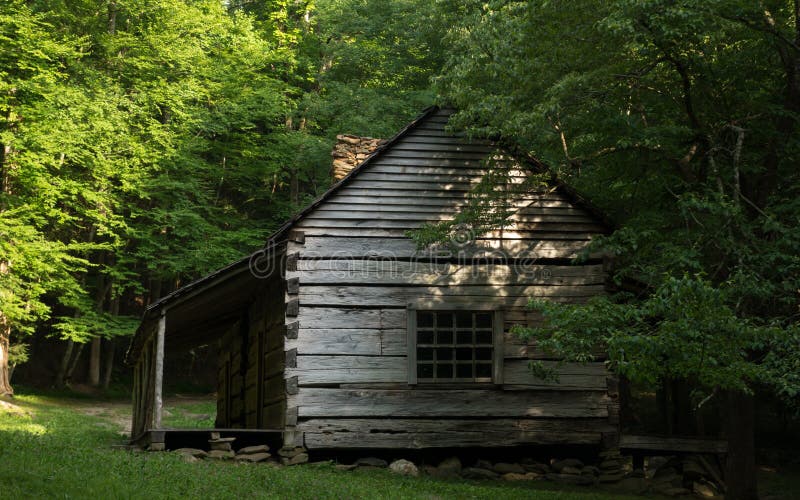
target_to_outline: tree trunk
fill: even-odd
[[[64,353],[57,373],[54,382],[54,386],[58,388],[63,388],[65,385],[66,375],[72,355],[74,347],[74,341],[70,340],[67,340],[65,352]]]
[[[105,391],[109,388],[112,376],[115,348],[113,340],[109,339],[104,341],[104,347],[105,365],[103,373],[102,387]]]
[[[754,430],[755,425],[755,413],[753,396],[740,392],[732,391],[727,394],[728,451],[725,478],[726,486],[726,499],[731,500],[754,500],[758,498],[757,489]]]
[[[74,355],[69,365],[64,377],[64,382],[63,382],[65,386],[69,384],[71,380],[73,373],[76,368],[85,344],[80,343],[77,350]]]
[[[100,384],[101,351],[102,343],[102,337],[93,337],[90,348],[89,373],[89,384],[94,387],[98,387]]]
[[[13,396],[13,389],[10,384],[10,378],[8,362],[10,327],[5,316],[0,313],[0,396]]]
[[[108,9],[107,30],[109,34],[114,35],[116,31],[117,5],[116,0],[111,0],[108,5]]]
[[[8,361],[9,357],[9,353],[11,326],[8,318],[0,309],[0,396],[13,396],[13,389],[10,384],[10,378]],[[8,262],[0,260],[0,274],[4,274],[9,272]]]
[[[104,341],[105,350],[104,348],[105,366],[103,374],[102,386],[104,390],[108,389],[112,378],[115,349],[115,345],[113,337]],[[120,307],[120,298],[118,294],[111,299],[110,306],[110,313],[114,316],[118,316]]]

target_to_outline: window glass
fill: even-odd
[[[493,357],[493,312],[477,311],[418,311],[416,328],[417,352],[417,380],[424,382],[482,382],[491,381]]]

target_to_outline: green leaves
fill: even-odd
[[[786,372],[798,363],[799,331],[796,326],[772,325],[738,316],[728,304],[732,290],[728,287],[716,287],[700,276],[667,277],[663,284],[644,300],[638,301],[623,296],[593,299],[588,305],[565,305],[542,301],[532,301],[530,307],[544,314],[544,323],[538,328],[515,327],[514,332],[524,338],[536,338],[539,348],[566,361],[589,362],[599,346],[607,349],[610,367],[635,382],[654,386],[661,380],[684,379],[693,381],[706,390],[733,389],[751,392],[758,383],[771,386],[789,402],[793,402],[800,390],[800,380],[793,371]]]
[[[800,281],[799,176],[796,166],[800,160],[800,84],[795,71],[800,55],[791,42],[798,37],[792,2],[781,1],[764,4],[742,1],[587,0],[566,7],[556,2],[437,2],[439,15],[446,20],[447,61],[436,82],[438,91],[459,108],[458,123],[478,133],[493,133],[514,141],[545,162],[567,182],[577,188],[622,226],[614,234],[594,242],[594,248],[615,254],[613,280],[622,287],[634,283],[643,296],[616,300],[599,299],[583,307],[536,303],[548,321],[538,333],[542,347],[576,360],[587,359],[594,343],[606,343],[615,368],[636,380],[652,383],[661,378],[685,377],[707,388],[751,389],[764,382],[789,399],[796,396],[797,378],[784,372],[795,368]]]

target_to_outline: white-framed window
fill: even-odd
[[[410,305],[408,309],[408,361],[409,384],[464,383],[489,384],[502,384],[503,362],[503,311],[482,307],[460,305],[456,306],[438,305],[433,308],[421,308]]]

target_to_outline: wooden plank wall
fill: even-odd
[[[282,429],[286,411],[283,373],[285,362],[284,339],[286,330],[284,308],[285,280],[278,273],[263,280],[247,310],[242,312],[242,318],[229,329],[220,342],[220,356],[217,393],[217,417],[216,426],[221,428]]]
[[[153,410],[155,402],[155,333],[145,343],[142,349],[141,354],[134,368],[133,389],[132,393],[133,405],[131,438],[135,440],[141,436],[146,430],[153,428]]]
[[[217,414],[215,426],[219,428],[244,428],[244,372],[243,367],[242,348],[244,340],[241,336],[242,330],[241,321],[236,321],[226,332],[219,343],[220,349],[220,360],[218,365]]]
[[[488,143],[467,141],[444,131],[448,113],[441,111],[428,118],[320,206],[297,223],[288,243],[286,313],[285,370],[287,440],[313,448],[496,446],[522,444],[599,443],[604,434],[615,432],[616,400],[602,362],[560,367],[560,384],[534,379],[527,370],[530,359],[547,359],[543,352],[507,333],[513,324],[536,324],[540,318],[523,308],[531,296],[562,302],[582,302],[604,291],[605,274],[600,260],[574,266],[569,261],[606,227],[558,191],[515,195],[508,202],[517,209],[510,226],[503,231],[475,236],[475,244],[463,254],[463,262],[418,260],[419,254],[405,232],[425,223],[451,219],[486,170],[483,159],[494,151]],[[480,303],[504,310],[503,386],[449,388],[408,385],[406,350],[406,307],[423,299],[433,308]],[[501,255],[517,258],[499,265],[486,258]]]

